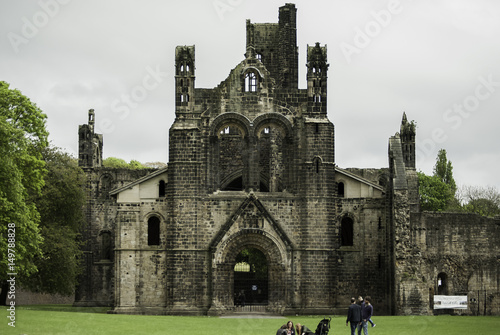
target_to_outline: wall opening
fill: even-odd
[[[268,301],[268,290],[269,286],[268,277],[268,262],[266,257],[263,252],[255,248],[244,248],[236,257],[236,264],[234,268],[234,302],[236,306],[253,305],[267,305]]]
[[[111,233],[108,231],[104,231],[100,233],[101,237],[101,260],[112,260],[112,244]]]
[[[159,193],[159,197],[165,197],[166,192],[165,187],[165,182],[164,180],[160,180],[159,184],[159,188],[158,193]]]
[[[448,295],[448,290],[447,275],[444,273],[439,273],[437,279],[437,295]]]
[[[338,197],[345,197],[345,187],[343,182],[339,182],[338,185]]]
[[[257,92],[257,77],[255,73],[253,72],[248,72],[245,76],[245,88],[244,86],[245,92]]]
[[[157,216],[153,216],[148,219],[148,245],[159,245],[160,243],[160,220]]]
[[[353,221],[352,219],[348,217],[344,217],[341,222],[341,246],[353,246]]]
[[[225,191],[240,191],[244,189],[243,186],[243,181],[242,176],[239,176],[226,185],[220,190]]]

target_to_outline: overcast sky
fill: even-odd
[[[445,148],[454,167],[454,176],[458,185],[494,186],[500,190],[500,0],[403,0],[399,1],[345,0],[306,1],[297,0],[297,32],[299,52],[299,88],[305,88],[305,48],[318,42],[328,47],[329,70],[328,87],[328,116],[335,126],[336,164],[342,167],[388,167],[388,138],[398,132],[403,112],[417,123],[417,169],[431,175],[438,149]],[[168,161],[168,130],[174,119],[174,53],[176,45],[196,45],[196,88],[213,88],[226,79],[231,69],[245,58],[245,19],[259,23],[278,22],[278,9],[285,1],[253,0],[144,1],[51,0],[29,1],[0,0],[0,78],[26,95],[46,113],[52,144],[76,155],[78,125],[86,123],[88,109],[93,108],[96,113],[96,131],[104,134],[104,158],[112,156],[141,162]]]

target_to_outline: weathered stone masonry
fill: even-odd
[[[432,294],[466,294],[474,300],[465,314],[499,314],[499,220],[447,213],[420,213],[418,206],[418,182],[415,163],[415,126],[403,116],[400,132],[389,139],[389,167],[380,169],[340,169],[335,162],[334,126],[327,116],[327,48],[319,43],[307,46],[307,89],[298,89],[298,48],[296,44],[296,8],[292,3],[279,8],[279,23],[246,23],[246,51],[243,60],[231,70],[227,78],[212,90],[195,87],[195,46],[178,46],[175,51],[175,120],[169,131],[169,163],[166,169],[140,171],[108,169],[101,167],[103,138],[94,132],[95,112],[90,110],[88,124],[79,128],[80,164],[88,175],[87,224],[84,228],[85,250],[85,273],[81,278],[75,305],[111,305],[115,313],[217,315],[235,311],[236,257],[244,248],[256,248],[265,256],[267,277],[264,281],[265,299],[259,302],[267,311],[275,313],[344,313],[352,296],[371,295],[378,314],[432,314]]]

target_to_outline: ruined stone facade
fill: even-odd
[[[101,167],[103,137],[94,133],[94,111],[89,111],[89,123],[79,129],[80,164],[88,175],[87,224],[82,232],[86,241],[84,267],[75,305],[111,305],[115,313],[218,315],[236,310],[236,286],[244,287],[235,271],[238,256],[244,248],[254,248],[264,255],[266,276],[245,289],[248,296],[258,291],[258,299],[246,302],[258,304],[271,313],[290,314],[344,313],[353,295],[371,295],[378,314],[432,314],[432,297],[446,281],[446,294],[467,294],[477,300],[465,313],[500,314],[498,241],[500,220],[468,215],[420,212],[418,206],[418,182],[415,163],[415,126],[403,116],[400,132],[389,139],[389,167],[379,169],[340,169],[335,162],[334,126],[327,116],[327,48],[318,43],[307,47],[307,89],[298,89],[298,49],[296,43],[296,8],[292,3],[279,7],[279,22],[262,24],[247,21],[246,56],[218,86],[212,89],[195,88],[195,46],[180,46],[175,49],[176,117],[169,131],[169,162],[167,168],[156,170],[121,170]]]

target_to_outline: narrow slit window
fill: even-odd
[[[344,246],[353,246],[353,241],[354,233],[353,229],[354,229],[353,225],[353,221],[352,219],[348,217],[344,217],[341,222],[341,245]]]
[[[165,182],[164,180],[160,180],[159,185],[159,197],[164,197],[165,195]]]
[[[159,245],[160,243],[160,220],[157,216],[153,216],[148,219],[148,245]]]
[[[340,197],[344,197],[345,195],[345,187],[343,182],[339,182],[338,185],[338,196]]]

